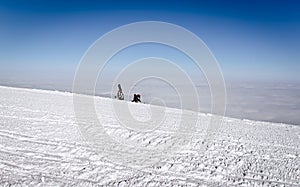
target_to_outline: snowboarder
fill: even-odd
[[[133,98],[132,102],[137,102],[135,103],[141,102],[140,97],[141,97],[140,94],[134,94],[134,98]]]
[[[119,89],[117,93],[117,98],[120,100],[124,100],[124,95],[122,91],[121,85],[119,83],[118,85],[118,89]]]

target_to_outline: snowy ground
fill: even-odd
[[[73,108],[72,94],[52,91],[34,90],[4,87],[0,87],[0,186],[18,185],[23,186],[71,186],[75,185],[86,186],[98,185],[113,186],[127,186],[131,185],[138,186],[300,186],[300,126],[225,118],[224,123],[215,135],[215,139],[207,145],[204,152],[197,152],[203,142],[203,133],[199,130],[190,146],[168,155],[161,154],[158,163],[138,167],[128,164],[122,164],[109,159],[112,155],[116,157],[123,155],[121,151],[130,151],[123,147],[105,146],[101,152],[97,151],[86,143],[77,126]],[[167,109],[167,122],[161,127],[165,130],[154,131],[156,133],[139,132],[122,128],[113,114],[110,99],[97,97],[96,102],[96,111],[100,114],[107,133],[114,137],[120,137],[129,142],[134,142],[141,146],[154,148],[167,141],[172,141],[172,133],[168,133],[169,126],[176,122],[177,117],[181,114],[179,109]],[[138,111],[142,119],[147,117],[147,112],[143,112],[145,105],[129,103],[131,110]],[[209,120],[209,115],[198,114],[200,126]]]

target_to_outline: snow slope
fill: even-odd
[[[100,185],[109,186],[242,186],[300,186],[300,126],[226,118],[211,142],[207,142],[204,152],[198,151],[203,143],[203,133],[200,125],[208,122],[210,115],[197,113],[199,120],[199,128],[189,145],[171,154],[160,154],[157,162],[150,165],[139,166],[117,162],[118,157],[122,157],[124,152],[129,152],[135,150],[120,146],[100,145],[98,150],[86,143],[78,128],[73,109],[73,94],[53,91],[35,90],[5,87],[0,87],[0,186],[27,186],[71,186],[75,185],[86,186]],[[165,122],[160,129],[150,133],[131,130],[120,126],[118,121],[114,115],[111,107],[112,103],[111,99],[96,97],[95,101],[97,114],[101,114],[101,120],[105,127],[106,132],[113,137],[128,142],[133,142],[142,147],[154,149],[165,142],[172,142],[172,133],[167,130],[176,123],[181,112],[177,109],[167,108]],[[130,109],[138,114],[139,120],[146,120],[150,117],[147,109],[148,105],[129,103]],[[177,146],[175,140],[171,145]],[[103,144],[108,143],[103,139]]]

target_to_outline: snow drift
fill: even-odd
[[[126,128],[119,121],[112,110],[112,100],[107,98],[95,97],[95,103],[97,114],[107,135],[118,144],[111,144],[112,142],[98,136],[96,143],[90,144],[83,135],[78,126],[74,112],[72,94],[54,91],[35,90],[5,87],[0,87],[0,186],[16,185],[47,186],[97,185],[114,186],[231,186],[300,186],[300,127],[293,125],[226,118],[210,142],[204,140],[204,129],[209,120],[211,115],[191,112],[190,115],[196,115],[199,120],[194,134],[190,142],[181,144],[179,139],[174,138],[172,128],[178,126],[179,117],[182,111],[178,109],[165,108],[164,123],[150,131],[138,131]],[[141,151],[160,150],[161,145],[168,145],[172,151],[152,155],[156,161],[149,164],[142,165],[140,161],[136,159],[137,164],[132,162],[137,158],[142,160],[146,157],[139,157]],[[147,121],[150,117],[149,109],[150,105],[128,103],[131,112],[136,114],[136,118],[141,121]],[[86,124],[90,123],[87,115]]]

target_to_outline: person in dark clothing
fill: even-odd
[[[135,103],[141,102],[140,97],[141,97],[140,94],[134,94],[134,98],[133,98],[132,102],[137,102]]]
[[[124,95],[122,91],[121,85],[119,83],[118,85],[118,89],[119,89],[117,93],[117,98],[120,100],[124,100]]]

